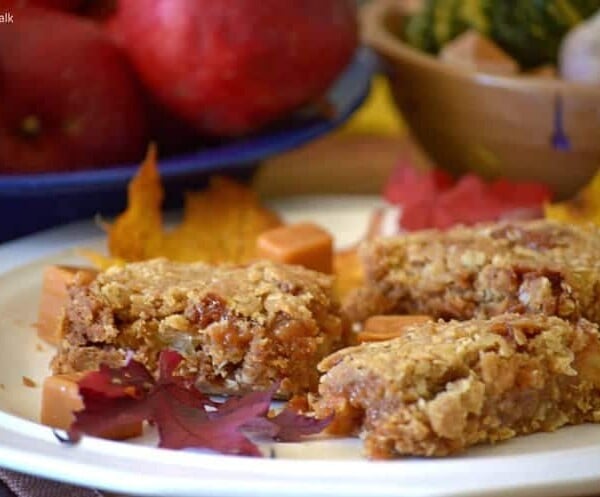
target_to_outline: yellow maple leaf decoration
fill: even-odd
[[[576,223],[580,224],[593,223],[600,226],[600,170],[591,181],[579,192],[571,199],[567,201],[559,203],[549,204],[545,205],[545,216],[547,219],[554,220],[566,223]]]
[[[100,271],[103,271],[110,268],[115,266],[119,267],[123,266],[127,263],[120,258],[112,257],[106,255],[91,249],[81,248],[76,250],[76,254],[81,257],[85,259],[96,269]]]
[[[187,193],[185,197],[183,218],[180,224],[170,231],[164,231],[161,207],[164,195],[157,166],[156,148],[151,145],[147,156],[128,188],[128,207],[107,229],[109,255],[126,261],[137,261],[160,257],[182,262],[202,261],[211,264],[247,262],[255,257],[256,238],[263,232],[282,224],[277,214],[261,205],[257,195],[249,188],[224,177],[212,177],[207,190],[199,192]]]

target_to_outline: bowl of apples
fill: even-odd
[[[0,90],[3,107],[0,113],[0,208],[16,210],[20,213],[0,228],[0,239],[8,239],[49,226],[100,213],[108,216],[124,208],[126,187],[150,143],[158,144],[161,172],[169,198],[176,204],[183,189],[203,186],[208,173],[225,173],[248,177],[257,162],[315,139],[344,123],[360,105],[368,93],[377,59],[368,49],[359,46],[355,3],[344,0],[312,0],[282,4],[276,0],[150,0],[143,2],[104,0],[0,0],[0,11],[10,16],[11,22],[0,26],[0,73],[5,75]]]

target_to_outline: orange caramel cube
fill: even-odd
[[[61,338],[61,324],[64,314],[64,308],[68,299],[68,286],[77,280],[80,284],[89,284],[95,277],[97,272],[91,269],[66,266],[49,266],[45,268],[43,275],[42,290],[38,314],[38,320],[37,324],[38,336],[45,341],[53,345],[59,345]]]
[[[46,378],[43,385],[41,414],[40,419],[42,424],[58,429],[67,430],[71,425],[75,419],[73,413],[83,408],[83,402],[79,394],[78,381],[83,377],[85,373],[76,373],[50,376]],[[100,435],[104,438],[119,440],[136,437],[141,435],[143,430],[142,423],[131,423],[117,427]]]
[[[259,257],[282,263],[301,265],[307,268],[325,273],[331,273],[333,266],[333,237],[326,230],[315,224],[306,222],[281,227],[264,232],[257,240],[257,252]]]
[[[422,315],[383,315],[381,316],[374,316],[366,320],[363,330],[357,334],[356,338],[359,343],[383,341],[400,337],[406,328],[410,326],[422,324],[433,320],[430,316]]]

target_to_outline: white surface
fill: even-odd
[[[410,458],[389,462],[370,462],[361,458],[359,440],[314,440],[300,444],[279,444],[275,446],[277,459],[259,459],[224,456],[196,452],[160,450],[152,447],[153,433],[128,443],[86,438],[76,447],[60,445],[50,429],[37,424],[41,388],[24,387],[23,376],[33,379],[39,385],[48,371],[47,365],[53,350],[38,340],[34,329],[42,268],[49,263],[82,263],[74,255],[73,247],[102,247],[102,233],[91,224],[87,223],[61,228],[0,247],[0,413],[0,465],[32,474],[116,492],[147,496],[210,497],[258,496],[289,497],[468,496],[500,495],[557,497],[590,494],[600,489],[600,426],[590,425],[566,428],[555,433],[524,437],[491,447],[479,447],[460,457],[432,460]],[[376,205],[375,199],[340,197],[290,199],[276,205],[289,220],[313,219],[335,231],[342,245],[352,243],[365,229],[369,208]]]

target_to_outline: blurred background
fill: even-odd
[[[126,188],[151,142],[158,146],[161,173],[167,190],[167,206],[177,206],[185,189],[201,187],[210,174],[225,173],[252,183],[263,196],[276,196],[309,193],[380,193],[398,163],[424,170],[440,168],[458,178],[470,172],[487,181],[499,179],[545,184],[557,200],[570,198],[594,177],[600,158],[600,0],[313,0],[281,2],[274,0],[141,0],[133,3],[115,0],[0,0],[0,72],[4,75],[0,116],[0,209],[19,213],[1,222],[0,239],[5,240],[76,219],[113,215],[124,208]]]

